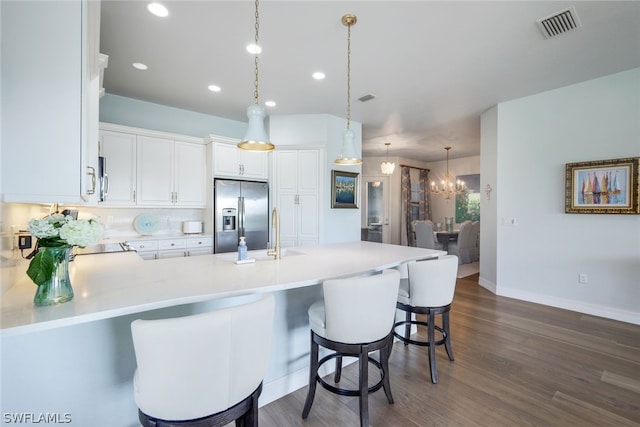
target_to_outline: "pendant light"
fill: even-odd
[[[385,143],[386,149],[386,161],[381,162],[380,166],[381,168],[381,172],[386,175],[390,175],[393,174],[395,167],[395,163],[389,161],[389,154],[388,152],[390,143]]]
[[[343,141],[340,155],[333,163],[337,165],[358,165],[362,163],[362,159],[357,155],[355,147],[355,134],[350,128],[350,91],[351,49],[351,26],[356,24],[357,20],[356,16],[351,14],[347,14],[342,17],[342,24],[348,27],[347,60],[347,126],[343,133]]]
[[[264,108],[259,103],[259,86],[258,51],[256,50],[254,62],[255,66],[254,95],[254,104],[247,108],[248,126],[246,133],[243,140],[237,144],[238,148],[249,151],[272,151],[275,147],[269,140],[264,126],[265,112]],[[259,1],[255,0],[255,45],[259,47]]]
[[[452,147],[445,147],[446,153],[446,173],[441,182],[440,185],[436,185],[432,180],[431,185],[431,193],[440,195],[444,197],[444,199],[449,200],[452,195],[463,194],[465,191],[465,185],[464,181],[457,179],[450,174],[449,169],[449,151]]]

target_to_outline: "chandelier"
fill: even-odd
[[[254,84],[254,103],[247,108],[247,116],[249,120],[247,131],[242,141],[237,144],[237,148],[250,151],[271,151],[276,148],[269,140],[264,126],[265,110],[259,103],[259,95],[258,84],[259,80],[258,57],[259,49],[256,49],[254,62],[255,66],[254,75],[255,75]],[[259,46],[259,19],[258,0],[255,0],[255,47]]]
[[[355,134],[350,128],[350,92],[351,88],[350,83],[351,59],[351,26],[356,24],[357,20],[356,16],[351,14],[347,14],[342,17],[342,24],[348,27],[347,50],[347,127],[343,132],[343,141],[340,155],[334,162],[334,164],[341,165],[358,165],[362,163],[362,159],[357,154],[355,148]]]
[[[395,163],[389,161],[389,157],[388,152],[390,143],[386,142],[388,143],[385,143],[386,149],[386,161],[380,162],[381,172],[386,175],[390,175],[393,174],[395,167]]]
[[[434,181],[431,181],[431,193],[436,194],[443,196],[446,200],[450,199],[452,195],[461,194],[465,193],[465,183],[462,181],[452,176],[449,171],[449,151],[452,147],[445,147],[446,153],[446,173],[438,186]]]

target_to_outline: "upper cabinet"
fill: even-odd
[[[96,1],[75,1],[45,2],[17,1],[1,2],[2,32],[2,144],[1,191],[4,202],[47,203],[95,203],[96,184],[95,173],[97,167],[99,76],[98,52],[100,3]]]
[[[206,207],[206,147],[201,139],[190,137],[113,125],[103,124],[101,134],[101,155],[105,158],[108,187],[103,205],[119,206],[190,207]]]
[[[235,141],[225,138],[210,136],[207,139],[213,144],[213,173],[215,177],[223,177],[243,179],[268,180],[268,164],[269,158],[268,152],[254,152],[238,149]]]
[[[102,203],[115,206],[130,206],[135,205],[136,199],[136,135],[129,133],[100,130],[100,154],[105,160],[105,175],[99,185],[103,187],[103,199]]]

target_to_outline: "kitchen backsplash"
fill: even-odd
[[[78,209],[78,219],[95,218],[104,225],[105,229],[104,239],[124,237],[131,238],[139,234],[134,227],[134,221],[140,214],[151,215],[157,220],[157,230],[153,235],[182,235],[182,221],[206,221],[204,209],[160,209],[110,208],[94,208],[60,205],[58,210],[69,209]],[[41,218],[50,213],[50,206],[46,205],[16,204],[0,204],[1,219],[0,228],[2,235],[2,249],[10,248],[10,235],[19,229],[26,229],[28,221],[32,218]]]
[[[77,207],[64,205],[60,205],[58,210],[69,209],[78,209],[78,219],[95,218],[105,226],[104,239],[120,240],[125,238],[130,239],[140,236],[134,227],[134,220],[141,214],[152,215],[157,221],[157,230],[152,235],[157,236],[182,235],[182,221],[207,221],[205,217],[205,209],[125,209]],[[17,238],[14,234],[19,230],[26,230],[28,221],[33,218],[42,218],[50,213],[50,205],[0,203],[0,292],[6,291],[7,287],[26,271],[29,262],[23,258],[32,250],[25,250],[21,253],[17,248]]]

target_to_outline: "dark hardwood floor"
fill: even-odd
[[[390,380],[395,403],[388,404],[382,390],[370,395],[370,423],[374,426],[640,426],[640,326],[610,320],[493,295],[477,284],[478,274],[458,281],[451,314],[451,335],[455,362],[448,361],[443,346],[437,349],[439,384],[430,383],[426,348],[396,343],[390,359]],[[261,408],[259,414],[261,427],[308,426],[359,426],[357,398],[337,396],[319,387],[308,420],[300,419],[308,387],[303,388]],[[343,382],[356,384],[357,379],[357,364],[351,364],[343,370]]]

